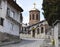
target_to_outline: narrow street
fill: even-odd
[[[26,38],[24,39],[19,43],[13,44],[2,46],[0,47],[41,47],[39,46],[43,43],[43,39],[29,39],[31,38],[27,39]]]

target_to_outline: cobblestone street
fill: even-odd
[[[20,43],[13,44],[2,46],[0,47],[41,47],[39,46],[43,43],[43,39],[25,39],[27,38],[23,39]]]

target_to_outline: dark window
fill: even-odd
[[[31,14],[30,16],[30,21],[31,19]]]
[[[23,20],[22,13],[20,13],[20,20],[22,23]]]
[[[41,33],[45,32],[44,31],[43,27],[41,27]]]
[[[39,34],[39,27],[37,30],[37,34]]]
[[[60,37],[57,38],[60,39]]]
[[[31,32],[32,31],[28,30],[28,34],[31,34]]]
[[[36,20],[38,20],[38,14],[36,14]]]
[[[34,21],[34,14],[32,14],[32,18]]]
[[[12,10],[13,14],[13,18],[15,18],[15,12],[13,11]]]
[[[7,15],[10,16],[10,10],[11,9],[7,8]]]
[[[0,25],[4,26],[3,25],[3,23],[4,19],[0,17]]]
[[[26,32],[26,27],[25,30]]]
[[[22,30],[23,32],[23,28],[22,26]]]

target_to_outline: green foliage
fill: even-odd
[[[43,0],[43,6],[44,14],[43,12],[45,19],[46,17],[47,22],[48,20],[49,25],[52,25],[56,20],[60,20],[60,16],[59,18],[60,14],[60,0]]]

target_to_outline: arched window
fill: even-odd
[[[37,34],[39,34],[39,27],[37,30]]]
[[[34,14],[32,14],[32,18],[34,21]]]
[[[41,28],[41,33],[45,32],[44,31],[44,28],[42,26]]]
[[[38,14],[36,14],[36,20],[38,20]]]

